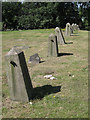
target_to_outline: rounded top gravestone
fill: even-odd
[[[55,31],[57,38],[57,40],[59,44],[65,44],[65,41],[61,30],[58,26],[57,28],[56,26]]]
[[[57,27],[56,26],[55,31],[59,32],[59,27]]]
[[[70,23],[67,23],[66,26],[66,36],[70,36],[71,35],[70,28]]]

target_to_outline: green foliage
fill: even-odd
[[[80,7],[79,8],[79,16],[82,21],[81,24],[82,28],[88,29],[88,22],[89,8],[89,3],[87,2],[82,2],[84,3],[79,2]]]
[[[45,28],[43,29],[50,28],[54,28],[58,26],[58,27],[65,28],[66,23],[68,22],[72,24],[73,23],[82,24],[80,25],[84,27],[88,25],[87,13],[88,3],[80,3],[79,2],[80,6],[78,9],[78,5],[75,1],[75,3],[71,2],[26,2],[22,3],[18,2],[3,2],[2,5],[2,10],[3,28],[4,30],[9,29],[36,29]],[[82,21],[82,16],[84,19],[84,24]]]
[[[3,29],[7,28],[10,29],[17,29],[18,23],[18,16],[20,15],[21,3],[19,2],[3,2],[2,5],[2,17],[3,25]]]

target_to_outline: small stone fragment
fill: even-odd
[[[71,76],[74,77],[74,76],[75,75]]]
[[[29,62],[30,63],[40,63],[40,58],[37,52],[36,54],[35,54],[31,56],[30,55]]]
[[[57,78],[53,77],[50,77],[50,80],[55,80]]]
[[[29,102],[30,105],[32,105],[32,102]]]
[[[53,76],[51,75],[45,75],[44,78],[48,79]]]

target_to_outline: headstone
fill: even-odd
[[[56,56],[57,58],[58,54],[58,47],[57,36],[53,34],[50,34],[49,38],[48,39],[48,56]]]
[[[40,63],[40,58],[37,52],[36,54],[35,54],[31,56],[30,55],[29,62],[30,63]]]
[[[75,31],[75,26],[73,22],[72,27],[73,31]]]
[[[33,88],[29,74],[27,66],[25,59],[24,54],[23,52],[17,49],[13,48],[7,53],[7,55],[5,56],[7,68],[7,74],[8,82],[10,93],[11,99],[14,100],[19,101],[23,101],[28,102],[32,97],[32,92]]]
[[[70,23],[67,23],[66,25],[66,29],[65,33],[66,31],[66,36],[70,36],[71,34],[70,27]]]
[[[73,34],[73,28],[71,24],[70,27],[70,33]]]
[[[75,26],[75,30],[77,30],[77,24],[73,25]]]
[[[57,40],[59,44],[65,44],[65,42],[61,29],[60,30],[58,26],[57,28],[56,26],[55,31],[57,38]]]
[[[77,30],[80,30],[79,25],[77,25]]]

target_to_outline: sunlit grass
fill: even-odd
[[[3,57],[3,71],[2,69],[3,75],[3,80],[2,78],[3,84],[3,92],[2,90],[3,98],[3,117],[6,118],[87,118],[88,116],[88,64],[88,31],[80,31],[77,33],[73,34],[73,36],[68,37],[64,36],[67,43],[72,42],[74,43],[72,44],[59,45],[59,53],[71,53],[74,55],[66,55],[55,58],[56,57],[47,57],[48,41],[48,37],[51,33],[55,33],[53,29],[40,29],[38,30],[32,30],[14,31],[10,31],[2,32],[3,39],[2,40],[3,54],[2,59]],[[4,55],[14,46],[29,46],[31,47],[27,49],[23,49],[28,67],[33,86],[34,88],[39,87],[40,87],[39,95],[40,94],[44,93],[43,94],[44,97],[41,99],[39,98],[31,101],[32,105],[28,103],[17,102],[13,101],[10,100],[9,92],[7,82],[6,73],[6,69]],[[28,63],[29,57],[36,53],[38,53],[43,62],[39,64],[33,65],[32,65]],[[53,86],[51,87],[61,86],[61,91],[59,92],[49,94],[45,94],[45,91],[43,90],[43,86],[47,86],[47,91],[50,91],[50,87],[49,85]],[[51,74],[57,78],[58,79],[54,80],[44,79],[44,75],[46,75],[47,74]]]

